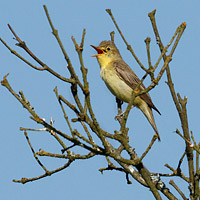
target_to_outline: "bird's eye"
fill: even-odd
[[[110,51],[110,47],[107,47],[107,50]]]

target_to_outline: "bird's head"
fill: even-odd
[[[102,63],[103,65],[110,62],[120,59],[121,59],[121,55],[120,55],[119,51],[115,45],[114,42],[110,41],[102,41],[99,45],[98,47],[91,45],[91,47],[92,47],[96,50],[98,54],[91,56],[93,57],[97,57],[98,60],[101,66]]]

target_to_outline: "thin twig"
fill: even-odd
[[[58,95],[57,86],[54,90],[55,93],[61,107],[62,111],[64,115],[64,117],[70,130],[71,134],[72,134],[73,131],[67,115],[64,108],[62,104],[62,96],[60,96]],[[76,110],[75,106],[71,105],[68,101],[65,101],[70,108],[78,114],[79,113],[77,109]],[[65,100],[64,97],[63,100]]]
[[[111,41],[114,42],[114,36],[115,32],[113,31],[111,32],[110,33]]]
[[[67,61],[68,65],[68,69],[73,79],[74,78],[75,80],[83,91],[84,91],[84,88],[75,72],[72,66],[72,64],[66,51],[64,47],[58,34],[58,30],[55,29],[53,24],[52,22],[46,6],[45,5],[43,6],[46,14],[47,18],[52,30],[52,33],[55,37],[59,45],[64,56],[66,61]]]
[[[28,135],[26,131],[24,131],[24,134],[28,143],[30,148],[31,148],[32,154],[33,152],[34,157],[38,163],[43,169],[47,174],[49,172],[46,168],[41,162],[37,156],[35,152],[29,139]]]
[[[185,197],[185,196],[178,186],[175,184],[173,180],[170,180],[169,183],[170,184],[174,187],[184,200],[189,200],[189,199]]]
[[[114,24],[122,38],[127,47],[127,48],[131,53],[139,65],[143,70],[147,72],[147,70],[140,61],[137,57],[132,48],[131,45],[129,45],[121,31],[111,11],[111,9],[106,9],[106,11],[110,16]]]
[[[170,166],[169,164],[165,164],[165,167],[169,168],[172,172],[173,171],[174,174],[177,174],[177,171]]]
[[[180,159],[178,164],[177,171],[179,170],[180,172],[180,168],[184,158],[186,154],[186,152],[184,152]]]
[[[89,144],[90,144],[97,149],[101,149],[103,152],[103,149],[99,146],[95,144],[93,140],[92,141],[87,139],[88,138],[86,138],[81,134],[78,132],[79,131],[75,129],[73,132],[74,134],[75,135],[81,139]]]
[[[0,40],[9,51],[20,59],[28,65],[37,70],[42,71],[46,69],[47,68],[42,67],[41,69],[41,67],[37,67],[28,61],[14,50],[15,49],[10,48],[5,41],[1,38],[0,39]]]
[[[153,68],[152,67],[151,61],[150,50],[150,46],[151,38],[149,37],[148,36],[145,40],[147,52],[147,54],[149,69]]]
[[[15,51],[8,46],[1,38],[1,40],[3,43],[11,52],[12,53],[34,69],[42,71],[45,70],[49,72],[55,76],[56,77],[63,81],[70,83],[74,83],[74,80],[72,79],[68,79],[62,76],[53,70],[49,67],[43,62],[29,49],[24,41],[22,41],[12,28],[8,23],[8,26],[11,31],[15,37],[15,39],[20,43],[17,43],[17,47],[18,46],[24,49],[36,62],[42,66],[42,68],[37,67],[32,64],[26,60],[26,59],[21,56]]]
[[[40,151],[36,153],[38,154],[36,155],[43,156],[58,158],[70,159],[77,160],[82,160],[91,158],[95,156],[96,154],[92,152],[87,153],[89,154],[84,155],[76,154],[72,152],[69,155],[65,154],[56,154],[44,151],[45,150],[40,149]]]
[[[93,146],[95,146],[96,145],[92,137],[85,124],[82,120],[81,123],[90,141]]]
[[[74,161],[72,160],[68,160],[68,162],[61,167],[58,168],[52,171],[47,171],[49,172],[42,175],[32,178],[23,178],[20,180],[15,180],[14,178],[13,182],[17,183],[21,183],[24,184],[28,182],[30,182],[41,179],[45,177],[50,176],[53,174],[63,170],[64,169],[70,166],[70,164]]]
[[[117,167],[112,164],[109,164],[108,167],[102,168],[99,169],[99,171],[103,174],[104,171],[116,170],[117,171],[124,172],[126,175],[127,184],[132,184],[132,183],[129,179],[128,174],[125,170],[124,168]]]
[[[74,37],[72,35],[72,40],[75,46],[75,48],[79,56],[79,59],[81,67],[80,69],[81,69],[83,79],[84,85],[83,87],[82,85],[80,86],[84,93],[84,94],[88,95],[86,94],[90,91],[88,91],[89,83],[87,81],[87,70],[84,66],[82,54],[83,50],[84,38],[85,38],[86,30],[84,29],[83,31],[82,38],[80,46],[77,43]]]
[[[193,144],[190,142],[192,141],[190,141],[182,135],[178,129],[176,129],[175,133],[176,133],[184,140],[192,147],[193,147]]]
[[[168,164],[164,164],[166,165],[164,166],[168,168],[174,173],[169,176],[178,176],[185,180],[185,181],[189,183],[189,178],[187,177],[182,173],[179,173],[181,172],[176,170]],[[161,175],[163,175],[162,173]]]
[[[147,154],[156,140],[158,138],[156,137],[158,136],[154,135],[151,141],[151,142],[144,153],[142,155],[140,158],[140,163],[143,159]]]

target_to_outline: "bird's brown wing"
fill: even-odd
[[[120,60],[121,61],[117,61],[113,62],[113,64],[114,68],[121,79],[130,87],[134,90],[137,86],[139,84],[140,80],[137,76],[132,70],[125,62]],[[149,106],[149,107],[154,109],[155,110],[160,114],[159,110],[156,108],[151,99],[148,93],[147,93],[140,96]],[[140,86],[140,90],[144,90],[145,88],[145,87],[142,83]]]

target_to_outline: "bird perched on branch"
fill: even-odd
[[[129,103],[132,93],[136,88],[140,82],[140,80],[137,76],[131,69],[124,61],[121,56],[119,51],[113,41],[102,41],[98,47],[91,45],[97,52],[98,54],[91,57],[96,57],[100,66],[100,75],[104,81],[106,85],[113,95],[114,95],[121,101]],[[152,110],[153,109],[157,111],[160,114],[159,110],[155,106],[152,101],[148,93],[136,97],[133,103],[133,105],[140,109],[148,120],[156,133],[159,140],[160,140],[159,134],[156,126]],[[145,85],[141,84],[138,89],[141,91],[145,89]]]

